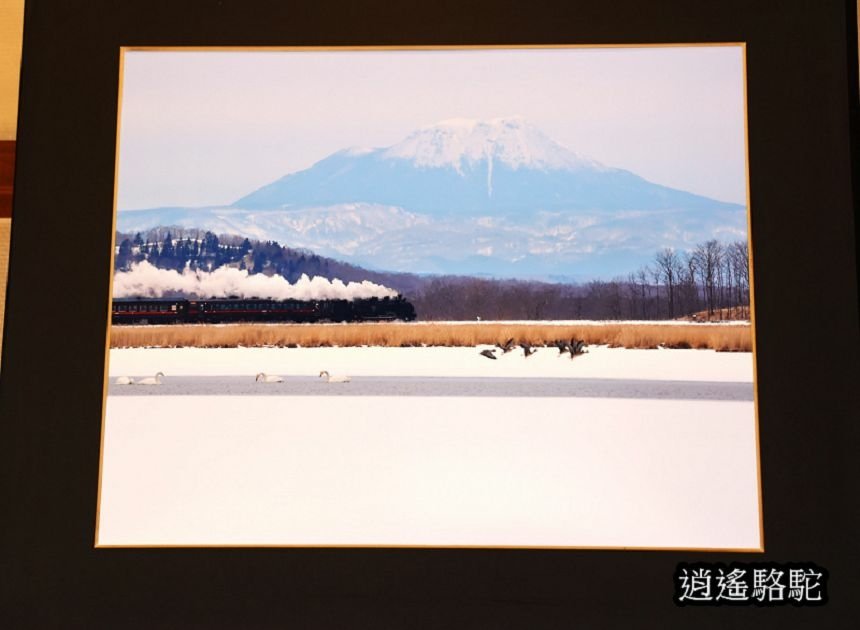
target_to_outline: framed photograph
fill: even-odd
[[[410,616],[490,623],[511,619],[616,624],[633,608],[662,626],[723,623],[738,607],[675,607],[671,584],[678,562],[815,563],[829,571],[831,602],[815,611],[826,625],[846,609],[833,595],[857,580],[839,546],[858,519],[845,502],[855,485],[858,344],[851,126],[857,124],[857,41],[849,3],[775,9],[666,2],[619,24],[617,8],[549,1],[524,13],[516,7],[388,7],[199,1],[170,5],[28,5],[1,394],[9,573],[6,614],[15,623],[76,618],[98,625],[123,620],[140,627],[320,624],[320,613],[376,625]],[[797,606],[776,606],[765,620],[790,626]],[[105,593],[104,606],[85,606],[84,592]]]
[[[102,444],[97,545],[252,545],[761,549],[762,543],[755,404],[746,145],[745,63],[742,43],[704,46],[122,49],[109,376]],[[712,474],[715,459],[724,460],[724,474]]]

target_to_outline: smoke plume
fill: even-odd
[[[160,269],[145,261],[132,265],[130,271],[114,273],[113,294],[114,298],[133,297],[194,296],[201,298],[237,296],[243,298],[317,300],[322,299],[345,299],[349,300],[375,297],[380,298],[397,296],[396,291],[369,281],[343,283],[340,279],[329,280],[318,276],[311,278],[304,274],[293,285],[280,275],[267,276],[262,274],[250,274],[246,271],[230,267],[221,267],[209,272],[187,268],[180,273],[174,270]]]

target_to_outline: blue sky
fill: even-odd
[[[746,203],[743,54],[741,46],[615,48],[329,51],[131,51],[125,52],[121,109],[118,209],[227,204],[284,174],[305,168],[333,152],[349,146],[388,146],[396,143],[417,128],[450,118],[491,118],[522,114],[557,142],[610,166],[629,169],[651,181],[726,201]]]

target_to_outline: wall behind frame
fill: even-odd
[[[0,351],[2,351],[2,339],[11,226],[12,177],[14,170],[14,148],[15,144],[23,25],[24,0],[0,0]]]
[[[0,353],[2,353],[2,341],[11,226],[11,191],[16,130],[24,9],[24,0],[0,0]],[[858,0],[857,23],[860,30],[860,0]]]

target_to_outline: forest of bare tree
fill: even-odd
[[[748,247],[746,240],[726,243],[711,239],[686,252],[664,249],[656,253],[652,261],[626,276],[608,280],[594,280],[585,284],[553,284],[527,281],[448,277],[430,279],[413,301],[422,319],[440,320],[511,319],[533,320],[537,319],[662,320],[694,316],[698,319],[748,319],[750,282]]]

